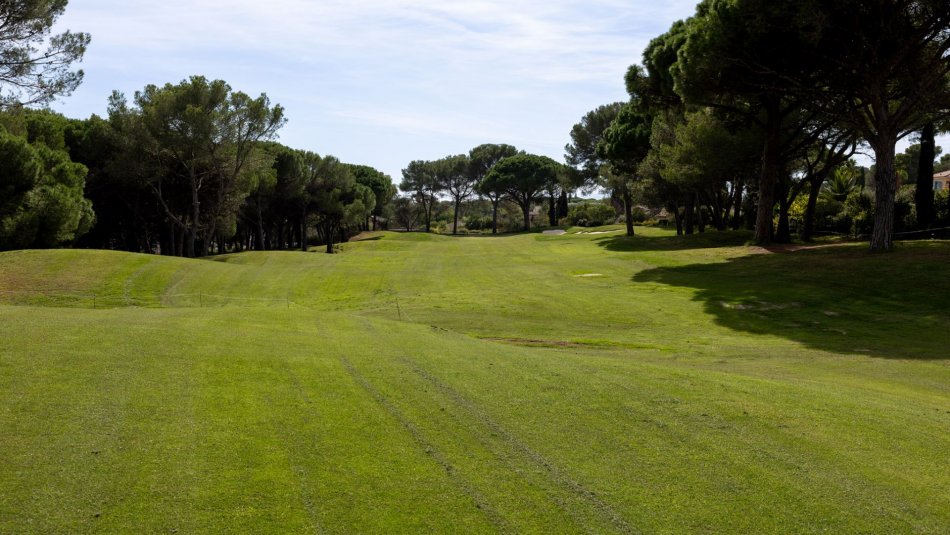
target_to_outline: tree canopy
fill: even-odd
[[[530,216],[531,205],[544,190],[551,181],[557,181],[560,164],[548,157],[529,154],[519,154],[501,160],[493,166],[483,181],[482,189],[487,189],[505,192],[522,210],[524,221],[524,230],[530,230],[531,223]]]
[[[45,104],[60,96],[69,95],[83,80],[83,70],[71,70],[72,64],[81,61],[91,37],[86,33],[66,31],[52,36],[52,27],[63,13],[68,0],[20,0],[0,2],[0,108],[14,105]]]

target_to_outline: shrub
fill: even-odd
[[[584,202],[570,206],[567,218],[572,225],[588,227],[604,225],[616,221],[617,215],[612,207],[602,203],[592,202]]]
[[[490,230],[492,227],[492,216],[482,216],[472,215],[465,218],[464,225],[466,229],[475,231],[484,230]]]
[[[631,211],[632,217],[632,221],[636,223],[643,223],[651,218],[652,214],[642,207],[638,206],[634,206]]]

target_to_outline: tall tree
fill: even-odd
[[[915,202],[918,225],[922,228],[929,228],[933,223],[936,215],[934,204],[933,178],[934,172],[934,162],[937,155],[937,149],[935,141],[936,131],[936,124],[932,121],[928,121],[921,130],[920,141],[920,152],[916,172],[912,177],[916,180]]]
[[[796,77],[809,83],[817,83],[811,76],[814,58],[814,12],[822,2],[818,0],[705,0],[697,6],[697,14],[686,22],[686,37],[671,69],[676,89],[687,103],[724,109],[760,126],[763,135],[762,164],[759,182],[755,240],[763,244],[771,241],[777,187],[785,176],[795,146],[804,142],[803,137],[819,133],[822,128],[810,125],[816,118],[802,112],[804,97],[788,89],[787,77]]]
[[[597,148],[598,155],[610,164],[613,171],[609,180],[602,185],[609,188],[623,200],[626,223],[626,232],[629,237],[634,235],[632,216],[632,190],[631,183],[636,180],[640,166],[650,149],[652,118],[641,112],[632,102],[624,106],[609,127],[605,130]]]
[[[809,101],[859,133],[873,149],[875,156],[874,193],[875,197],[874,224],[870,247],[875,251],[890,250],[894,244],[895,202],[898,182],[895,164],[895,149],[897,141],[918,130],[950,109],[950,4],[944,0],[877,0],[864,2],[839,0],[819,3],[813,15],[816,23],[810,34],[820,36],[814,53],[813,71],[823,82],[817,86],[809,77],[788,77],[789,90],[810,96]]]
[[[611,104],[603,105],[585,114],[581,121],[573,126],[570,134],[571,142],[565,146],[565,161],[572,170],[572,185],[584,189],[591,189],[598,185],[602,167],[606,162],[603,157],[598,154],[597,148],[604,134],[624,106],[623,102],[617,102]]]
[[[548,183],[557,179],[558,172],[560,165],[549,157],[527,154],[519,154],[501,160],[490,170],[483,181],[483,189],[503,190],[522,210],[524,221],[524,230],[530,230],[530,212],[532,204],[544,190]]]
[[[513,146],[505,144],[483,144],[474,148],[469,152],[470,170],[471,179],[476,182],[476,191],[490,200],[492,207],[492,234],[497,234],[498,207],[500,202],[505,194],[503,189],[493,189],[491,184],[485,182],[485,178],[493,166],[503,159],[518,154],[518,150]]]
[[[441,190],[447,192],[453,203],[453,220],[452,235],[457,234],[458,221],[462,202],[472,196],[477,185],[475,178],[470,171],[470,161],[467,155],[461,155],[449,156],[434,162],[436,178]]]
[[[403,179],[399,187],[401,191],[411,194],[422,209],[426,232],[431,232],[432,211],[438,199],[437,198],[443,187],[439,182],[433,162],[417,160],[410,162],[406,168],[402,170]]]
[[[684,121],[674,125],[671,139],[667,142],[657,143],[655,150],[672,182],[691,196],[694,207],[706,206],[716,228],[722,230],[726,229],[728,212],[733,209],[735,222],[741,198],[742,185],[751,173],[755,162],[761,154],[758,135],[748,127],[727,124],[712,110],[707,108],[684,114]]]
[[[242,92],[235,92],[222,80],[209,81],[198,75],[175,85],[167,84],[162,87],[150,85],[135,94],[134,108],[130,108],[121,93],[114,93],[110,103],[110,116],[128,129],[130,160],[140,159],[143,154],[150,165],[134,164],[154,192],[168,219],[184,233],[183,255],[187,256],[206,255],[220,220],[236,210],[251,186],[250,177],[263,162],[254,156],[259,143],[276,137],[276,132],[284,123],[283,108],[278,105],[271,106],[266,94],[253,99]]]
[[[372,221],[372,227],[366,230],[376,230],[378,218],[382,216],[386,207],[390,204],[396,193],[396,188],[393,184],[390,176],[366,165],[351,165],[350,169],[353,174],[356,181],[372,190],[375,197],[374,208],[370,214]]]
[[[326,252],[331,255],[334,251],[333,245],[345,224],[354,222],[368,211],[372,211],[372,206],[366,207],[373,190],[357,183],[349,167],[332,156],[320,157],[312,153],[305,153],[303,157],[308,175],[306,188],[308,217],[313,219],[326,243]]]
[[[66,31],[52,36],[52,26],[63,13],[68,0],[19,0],[0,2],[0,108],[14,105],[45,104],[60,96],[69,95],[83,80],[83,70],[71,70],[72,63],[81,61],[91,38],[87,33]]]

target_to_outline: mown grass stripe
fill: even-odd
[[[501,516],[482,494],[458,472],[452,463],[427,439],[422,431],[410,420],[385,396],[365,377],[360,373],[346,357],[341,357],[340,361],[353,380],[397,421],[402,428],[413,438],[421,450],[441,466],[460,490],[470,497],[475,508],[483,514],[495,528],[504,533],[512,533],[516,532],[505,518]]]

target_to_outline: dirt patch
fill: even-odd
[[[562,235],[566,234],[566,231],[561,229],[557,229],[559,230],[546,230],[542,232],[542,234],[547,235]]]
[[[481,340],[504,343],[515,345],[533,347],[592,347],[591,345],[581,343],[557,340],[524,339],[518,338],[506,338],[486,337]]]
[[[383,236],[383,232],[375,231],[364,231],[350,238],[348,241],[353,242],[375,240],[380,240]]]

